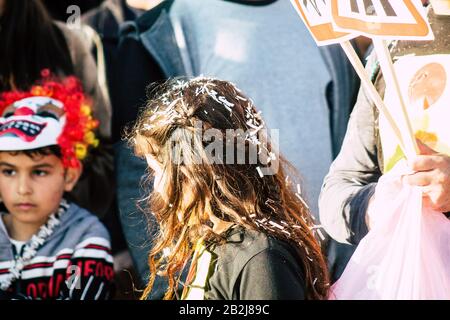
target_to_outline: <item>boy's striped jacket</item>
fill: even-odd
[[[13,281],[8,290],[4,291],[0,290],[0,299],[72,299],[76,300],[95,299],[107,299],[111,294],[113,276],[114,276],[109,234],[98,218],[87,211],[71,203],[67,211],[61,217],[61,222],[45,242],[37,251],[36,255],[23,268],[20,278]],[[2,219],[0,219],[0,282],[7,277],[14,262],[14,250]]]

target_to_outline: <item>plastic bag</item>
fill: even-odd
[[[400,162],[393,170],[381,177],[376,188],[375,197],[368,213],[371,227],[370,231],[361,241],[339,280],[332,286],[329,299],[400,299],[404,300],[415,299],[450,299],[450,220],[443,214],[422,206],[422,192],[420,187],[413,187],[402,183],[401,176],[409,171],[404,162]]]

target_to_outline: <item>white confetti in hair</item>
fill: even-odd
[[[323,241],[325,240],[325,236],[323,234],[321,230],[322,226],[323,225],[314,225],[310,227],[311,230],[318,235],[322,242]]]
[[[309,207],[300,194],[296,193],[295,192],[295,196],[300,200],[307,210],[309,210]]]
[[[272,221],[269,221],[269,225],[270,224],[275,227],[281,230],[282,230],[285,228],[279,224],[276,223]]]
[[[144,124],[142,129],[148,130],[153,128],[152,122],[156,119],[158,115],[163,115],[168,119],[161,123],[163,125],[169,125],[180,118],[189,116],[187,107],[183,99],[183,91],[191,86],[195,86],[195,95],[198,96],[202,94],[206,94],[229,111],[232,115],[232,109],[235,105],[217,92],[214,88],[217,85],[212,81],[217,81],[217,79],[200,76],[187,81],[177,79],[170,89],[160,97],[160,101],[168,108],[163,112],[155,111],[149,120],[149,124]],[[258,147],[258,156],[264,151],[267,156],[267,162],[274,161],[277,159],[277,155],[269,150],[266,143],[262,143],[258,136],[259,132],[265,127],[265,123],[261,116],[261,111],[256,113],[252,99],[247,99],[238,94],[241,92],[234,84],[229,82],[233,87],[236,93],[235,98],[248,103],[244,109],[246,121],[249,131],[246,135],[245,140]],[[172,108],[181,100],[182,108],[185,114],[181,115]],[[170,95],[178,95],[179,97],[173,100],[169,99]],[[257,168],[259,175],[263,177],[261,169]],[[205,109],[204,114],[209,114]],[[213,107],[211,111],[216,111]]]
[[[264,176],[262,172],[260,167],[258,167],[260,166],[256,167],[256,169],[260,177],[263,178]]]

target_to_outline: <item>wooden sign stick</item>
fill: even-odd
[[[355,51],[350,41],[344,41],[340,43],[340,44],[361,80],[361,84],[365,87],[370,98],[378,109],[380,113],[384,115],[398,140],[400,146],[406,155],[407,154],[404,146],[401,132],[395,120],[391,114],[389,110],[384,103],[374,85],[370,79],[359,57]]]
[[[407,158],[411,159],[419,153],[418,147],[416,141],[403,97],[401,93],[397,77],[395,72],[390,53],[387,47],[385,40],[373,38],[373,42],[380,64],[387,87],[392,87],[395,91],[398,104],[402,111],[404,126],[402,137],[404,144],[404,152]]]

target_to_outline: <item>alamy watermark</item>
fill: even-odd
[[[77,5],[71,5],[67,7],[66,12],[66,13],[70,15],[66,21],[66,24],[68,28],[73,29],[80,29],[81,27],[81,10],[79,6]]]
[[[261,177],[267,175],[273,175],[277,173],[280,165],[279,160],[279,129],[273,129],[270,130],[260,129],[256,132],[250,129],[245,131],[242,129],[226,129],[224,134],[221,130],[214,128],[203,130],[203,121],[195,121],[194,128],[178,128],[171,135],[168,142],[170,147],[171,157],[173,163],[178,165],[183,164],[187,165],[198,164],[252,165],[256,165],[256,169]],[[266,142],[270,140],[270,147]]]
[[[71,265],[66,270],[68,277],[65,282],[70,291],[72,291],[75,289],[81,289],[81,269],[80,267],[75,265]]]

